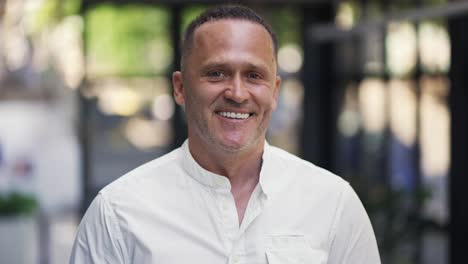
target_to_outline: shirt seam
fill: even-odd
[[[340,194],[338,203],[337,204],[334,215],[334,218],[332,222],[332,228],[330,229],[329,238],[328,253],[331,250],[335,241],[337,229],[338,229],[339,222],[340,222],[344,207],[345,193],[347,190],[346,186],[349,186],[349,183],[345,182],[345,185]]]
[[[107,214],[111,221],[113,230],[116,230],[117,239],[117,243],[122,247],[121,256],[123,260],[125,260],[126,263],[130,263],[128,259],[128,252],[123,240],[123,233],[119,223],[118,222],[117,217],[115,213],[114,207],[107,198],[104,193],[100,192],[99,195],[101,195],[103,202],[108,206],[110,210],[108,211],[109,213]]]
[[[288,163],[292,162],[294,166],[304,166],[309,169],[311,169],[313,173],[320,173],[320,171],[324,169],[322,168],[317,166],[311,162],[307,161],[296,156],[286,151],[272,146],[270,149],[271,155],[281,160],[281,162]],[[290,167],[290,165],[287,166]]]
[[[161,167],[169,165],[179,158],[180,153],[177,153],[178,149],[176,149],[158,158],[156,158],[134,168],[128,172],[124,174],[108,186],[112,186],[113,183],[120,182],[125,183],[132,179],[132,176],[135,175],[142,176],[138,178],[154,177],[155,175],[151,171],[157,170]],[[106,186],[104,189],[108,188]]]

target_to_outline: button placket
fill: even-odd
[[[240,259],[241,258],[237,255],[233,255],[235,256],[232,256],[231,261],[231,263],[235,264],[239,263]]]
[[[245,246],[243,237],[242,236],[237,238],[235,243],[233,246],[230,256],[230,263],[241,263],[246,261],[243,261],[243,257],[245,256]]]
[[[252,196],[246,209],[244,220],[240,228],[240,232],[244,234],[245,231],[249,226],[257,217],[261,212],[262,210],[265,197],[262,192],[258,189],[256,189]]]
[[[232,246],[239,230],[237,213],[234,201],[231,194],[229,190],[219,190],[215,192],[215,199],[219,209],[218,212],[219,212],[222,225],[223,232],[230,245]]]

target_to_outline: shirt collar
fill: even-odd
[[[183,156],[183,166],[187,173],[198,182],[205,186],[217,189],[224,189],[231,190],[231,185],[228,178],[226,177],[209,171],[200,166],[195,160],[190,152],[189,148],[188,139],[182,144]],[[278,172],[275,172],[271,158],[271,147],[265,140],[264,151],[262,157],[262,162],[259,179],[259,183],[262,190],[267,196],[273,191],[275,184],[276,177],[279,176]]]

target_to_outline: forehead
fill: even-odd
[[[203,24],[194,31],[194,46],[197,48],[209,47],[213,51],[217,48],[240,48],[246,45],[254,45],[262,49],[271,50],[274,54],[273,41],[267,30],[260,24],[251,21],[238,19],[222,19],[220,20],[210,21]]]

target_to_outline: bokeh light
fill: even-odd
[[[388,33],[386,37],[386,45],[387,67],[390,73],[395,76],[403,76],[408,74],[415,69],[417,59],[416,32],[414,25],[408,22],[404,22],[400,23],[393,23],[388,26]]]
[[[341,1],[338,6],[337,14],[335,18],[335,23],[336,23],[338,27],[345,29],[350,29],[355,23],[354,14],[354,10],[352,5],[350,2],[342,1]]]
[[[158,96],[153,100],[152,111],[152,112],[155,118],[165,121],[171,119],[174,114],[175,109],[174,100],[169,94],[162,94]]]
[[[124,133],[129,142],[137,148],[141,150],[148,150],[152,148],[165,146],[169,144],[172,137],[171,128],[170,123],[162,121],[158,121],[147,119],[140,117],[136,116],[129,119],[124,126]]]
[[[416,135],[416,120],[417,122],[416,96],[414,90],[414,85],[412,82],[398,79],[394,79],[389,82],[390,110],[390,126],[394,136],[406,146],[411,146],[415,143]]]
[[[294,73],[300,70],[302,66],[303,61],[303,57],[301,49],[297,44],[286,44],[279,49],[278,54],[278,64],[281,70],[282,70],[288,73]]]
[[[135,114],[142,106],[143,100],[139,93],[128,87],[122,86],[117,86],[111,87],[102,87],[99,93],[98,102],[98,106],[100,110],[104,113],[109,115],[113,115],[130,116]]]
[[[431,22],[423,22],[419,27],[419,52],[422,65],[423,69],[429,72],[448,72],[450,65],[450,52],[451,54],[450,41],[449,36],[446,28],[439,24]]]
[[[382,132],[385,127],[386,123],[386,99],[386,86],[382,79],[374,78],[369,78],[364,80],[363,80],[359,86],[358,95],[359,104],[362,121],[363,128],[368,132],[373,133],[377,133]]]

